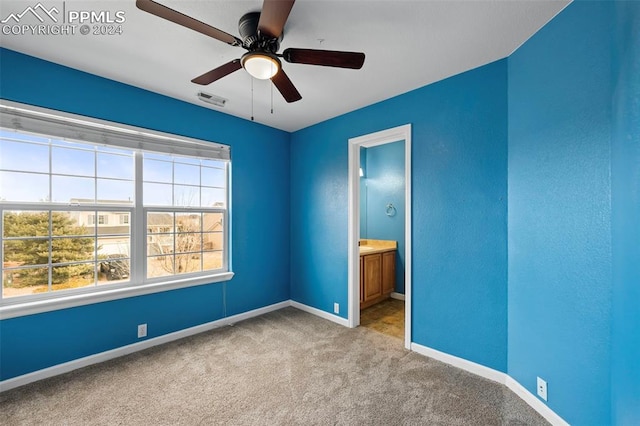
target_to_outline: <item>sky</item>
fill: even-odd
[[[75,199],[117,200],[127,205],[135,199],[134,170],[134,153],[130,150],[44,138],[34,135],[0,129],[0,200],[12,202],[34,202],[50,200],[57,203],[69,203]],[[143,163],[143,201],[145,205],[208,207],[225,203],[225,163],[221,161],[193,159],[162,154],[145,153]],[[203,184],[200,189],[200,178]]]

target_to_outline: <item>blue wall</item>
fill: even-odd
[[[413,338],[415,342],[506,372],[507,306],[507,216],[506,205],[507,183],[507,61],[502,60],[388,100],[293,133],[291,148],[291,299],[331,313],[334,301],[346,308],[347,300],[348,138],[354,137],[405,124],[412,123],[413,223]],[[346,309],[341,309],[341,315],[346,318]]]
[[[361,181],[361,197],[365,196],[365,207],[361,214],[361,222],[363,218],[366,225],[365,233],[361,233],[361,238],[396,241],[398,249],[396,256],[396,282],[395,291],[404,295],[405,265],[405,148],[404,140],[392,143],[369,148],[360,148],[365,152],[366,160],[366,175]],[[394,216],[388,216],[386,212],[389,202],[396,208]]]
[[[536,375],[548,380],[549,406],[571,424],[640,424],[640,194],[640,2],[574,2],[510,57],[288,135],[282,132],[4,50],[0,51],[0,95],[9,99],[228,144],[233,147],[233,258],[236,277],[227,284],[227,315],[291,298],[330,313],[336,301],[346,319],[347,293],[347,139],[408,123],[413,124],[413,234],[413,341],[507,373],[534,394]],[[134,325],[146,320],[151,337],[225,316],[221,283],[1,321],[0,328],[2,379],[137,341]],[[282,207],[266,218],[262,214],[265,205]]]
[[[613,83],[614,96],[612,154],[612,194],[613,276],[612,355],[612,423],[620,425],[640,425],[640,2],[618,2],[615,6],[616,35],[614,52]]]
[[[508,370],[510,375],[535,395],[537,375],[548,381],[548,405],[571,424],[605,425],[610,423],[610,401],[611,235],[611,212],[610,155],[612,119],[611,76],[611,6],[603,2],[576,2],[568,7],[513,54],[509,59],[509,296],[508,300],[509,320]]]
[[[281,131],[27,56],[3,48],[0,52],[0,96],[5,99],[230,145],[232,149],[232,238],[232,254],[234,278],[226,284],[213,284],[0,321],[0,379],[7,379],[63,362],[137,342],[136,324],[148,323],[148,338],[154,337],[289,299],[289,134]],[[223,289],[226,285],[226,298],[223,302]]]

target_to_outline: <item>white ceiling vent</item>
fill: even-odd
[[[217,96],[203,92],[198,92],[197,96],[201,101],[215,105],[219,107],[224,107],[227,101],[228,100],[218,96]]]

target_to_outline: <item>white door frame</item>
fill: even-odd
[[[349,194],[348,247],[349,252],[348,261],[348,325],[353,328],[359,326],[360,322],[359,250],[358,243],[360,236],[360,147],[371,147],[404,140],[405,158],[405,293],[405,348],[410,349],[411,343],[411,312],[412,304],[411,291],[412,275],[411,270],[412,250],[411,237],[412,233],[411,210],[411,123],[401,126],[349,139],[348,159],[349,163]]]

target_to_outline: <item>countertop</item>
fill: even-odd
[[[387,240],[360,239],[359,251],[361,256],[365,255],[397,250],[397,241]]]

